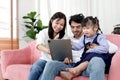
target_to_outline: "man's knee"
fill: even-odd
[[[53,68],[54,67],[55,68],[59,67],[61,63],[58,61],[49,61],[46,63],[46,67]]]
[[[59,61],[49,61],[45,64],[48,66],[57,66],[58,63],[59,65]]]
[[[69,66],[63,63],[64,62],[56,61],[48,61],[46,65],[46,67],[49,67],[49,69],[55,68],[53,69],[57,71],[63,70],[67,70],[65,69]]]
[[[95,71],[99,72],[100,71],[104,71],[105,67],[105,64],[102,58],[98,57],[95,57],[91,59],[89,63],[89,67],[91,71]]]

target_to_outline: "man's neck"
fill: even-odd
[[[74,35],[75,40],[76,39],[80,39],[83,34],[84,33],[82,33],[78,35]]]

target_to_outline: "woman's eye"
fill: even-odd
[[[63,24],[60,25],[63,26]]]

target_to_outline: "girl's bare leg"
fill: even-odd
[[[73,68],[67,68],[67,72],[68,71],[74,75],[74,77],[79,76],[80,75],[82,71],[86,69],[88,65],[88,61],[84,61],[86,62],[83,62],[77,66]]]

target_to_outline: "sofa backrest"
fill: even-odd
[[[120,48],[120,35],[116,34],[107,34],[106,36],[108,40],[115,44]]]

